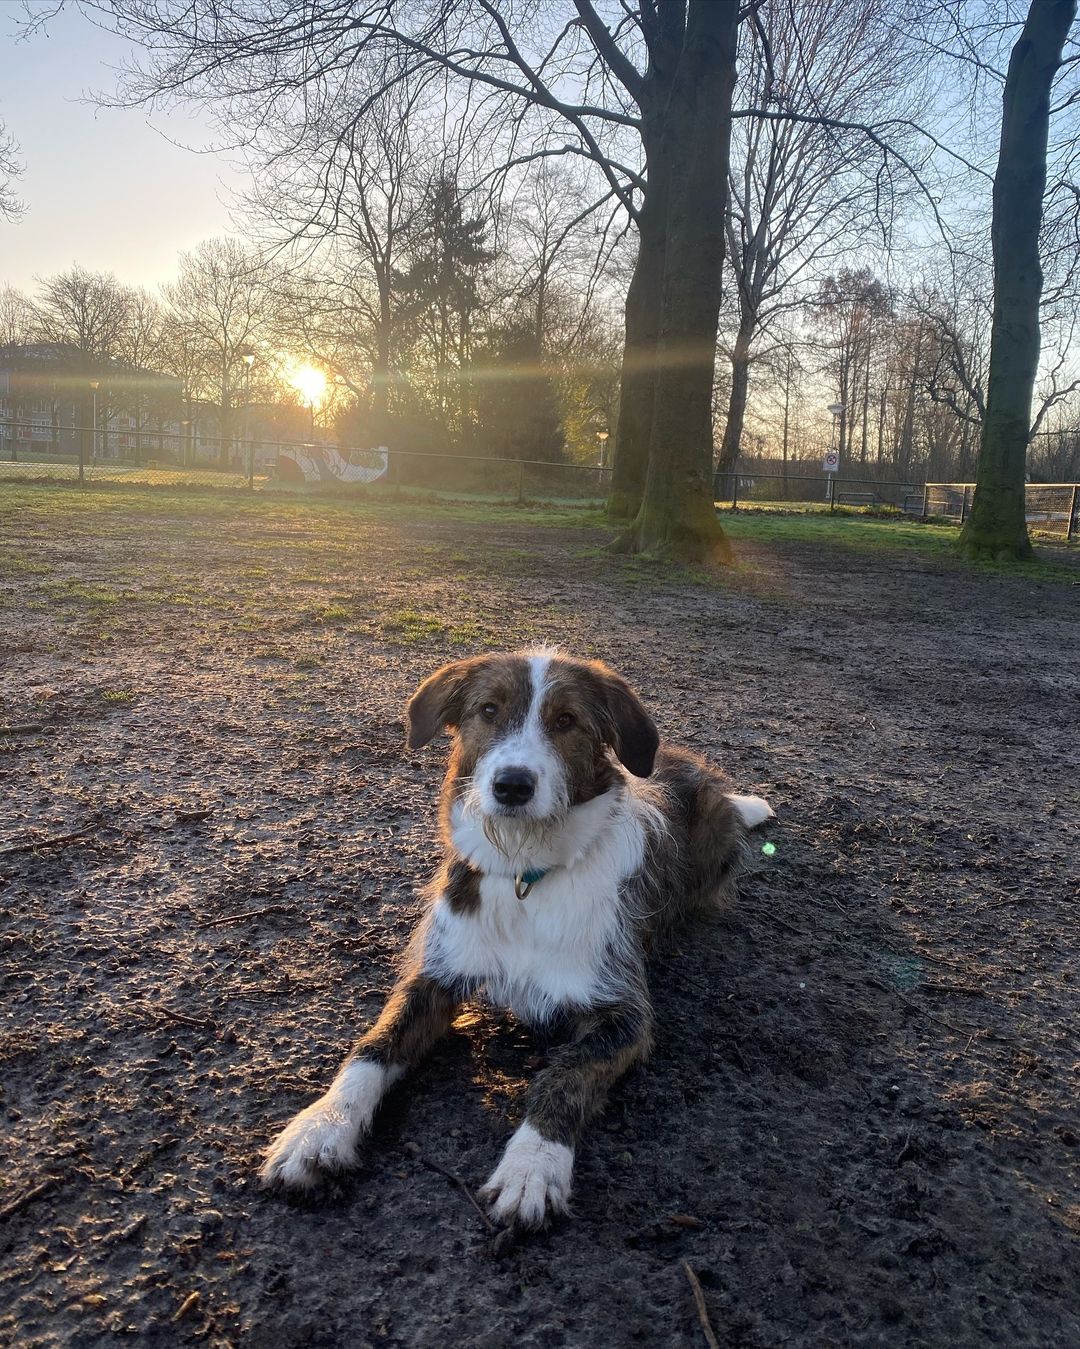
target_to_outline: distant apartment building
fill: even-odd
[[[225,423],[217,404],[185,395],[179,381],[160,372],[128,366],[116,360],[94,359],[77,348],[60,344],[0,345],[0,460],[75,460],[132,465],[164,464],[219,469],[266,468],[274,463],[280,443],[312,440],[308,409],[263,402],[233,408]]]
[[[0,446],[4,457],[14,457],[17,450],[67,452],[77,453],[78,400],[73,387],[63,379],[67,363],[62,356],[63,348],[52,344],[0,347]]]
[[[128,366],[116,360],[95,359],[74,347],[49,342],[0,347],[0,458],[85,456],[108,460],[143,459],[154,455],[172,458],[185,442],[179,381],[159,372]]]

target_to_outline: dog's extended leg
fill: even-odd
[[[625,1004],[593,1014],[581,1022],[575,1040],[555,1051],[549,1065],[536,1076],[528,1092],[526,1118],[509,1141],[499,1165],[483,1189],[497,1219],[527,1227],[538,1227],[549,1213],[565,1211],[569,1202],[575,1146],[588,1120],[602,1108],[609,1088],[633,1063],[647,1056],[651,1046],[651,1010],[644,1000],[639,1004]]]
[[[449,1027],[461,1000],[456,993],[417,971],[398,982],[376,1024],[357,1042],[326,1094],[295,1116],[270,1145],[260,1175],[265,1183],[307,1190],[318,1180],[320,1172],[343,1170],[355,1165],[357,1143],[370,1127],[374,1113],[388,1088],[408,1069],[420,1061]]]

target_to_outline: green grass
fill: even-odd
[[[339,623],[347,621],[350,617],[350,611],[345,605],[338,603],[332,603],[318,608],[315,612],[315,621],[322,623]]]
[[[49,593],[58,601],[95,607],[114,605],[120,603],[121,597],[119,592],[108,587],[84,585],[76,581],[67,581],[48,586]]]
[[[379,621],[379,626],[392,640],[409,645],[436,639],[463,647],[489,646],[497,643],[497,636],[472,619],[462,622],[446,622],[433,614],[420,612],[410,609],[403,609],[383,615]]]
[[[183,606],[226,602],[198,594],[176,577],[150,579],[155,562],[146,562],[135,586],[116,590],[77,579],[82,560],[93,557],[95,541],[108,540],[138,551],[170,530],[181,531],[206,548],[208,573],[215,567],[213,552],[222,539],[241,543],[247,558],[232,578],[248,582],[228,602],[258,605],[264,582],[280,577],[283,564],[262,565],[261,553],[283,552],[292,582],[341,585],[342,574],[362,574],[364,541],[386,526],[411,530],[409,547],[418,559],[433,547],[450,547],[453,563],[476,565],[478,555],[455,540],[436,544],[414,532],[445,525],[500,528],[502,536],[490,553],[490,567],[521,565],[532,557],[528,547],[550,529],[581,531],[580,553],[628,583],[646,586],[709,578],[702,569],[673,567],[651,559],[625,559],[617,566],[605,546],[614,531],[598,508],[586,506],[454,502],[387,495],[343,498],[183,490],[78,489],[59,485],[0,483],[0,532],[20,541],[0,554],[0,576],[23,579],[48,570],[33,554],[35,540],[63,540],[67,566],[45,589],[50,601],[100,609],[132,604],[167,603]],[[791,546],[831,547],[858,556],[929,561],[936,566],[1075,584],[1078,573],[1064,558],[1080,560],[1080,548],[1057,547],[1063,561],[1056,561],[1042,542],[1043,560],[1028,564],[964,562],[954,552],[959,528],[948,523],[923,523],[908,517],[880,518],[857,511],[794,512],[750,507],[720,517],[736,548],[737,565],[728,573],[711,573],[717,582],[759,571],[761,550]],[[465,645],[485,644],[489,634],[474,625],[453,632],[433,627],[430,615],[405,610],[383,617],[384,629],[401,641],[418,642],[439,634]],[[309,612],[309,621],[329,625],[351,621],[354,605],[347,597],[332,594]]]
[[[79,533],[96,534],[108,522],[134,533],[134,521],[198,521],[212,527],[218,522],[247,522],[273,532],[272,548],[283,545],[289,532],[303,526],[319,531],[317,543],[348,542],[359,523],[421,524],[445,522],[511,524],[531,528],[587,528],[602,525],[604,516],[598,507],[526,505],[486,502],[467,502],[370,496],[338,499],[314,495],[304,497],[182,489],[162,491],[79,488],[49,484],[0,484],[0,522],[14,522],[31,515],[46,519],[68,521]],[[250,574],[266,574],[253,562]],[[297,540],[297,546],[311,546],[312,539]]]
[[[1002,562],[972,563],[960,558],[954,550],[960,533],[959,526],[940,522],[923,522],[899,515],[894,518],[855,514],[741,510],[721,515],[722,523],[737,549],[741,539],[755,545],[790,544],[829,546],[870,556],[920,556],[944,567],[1023,577],[1035,580],[1080,580],[1076,566],[1044,559],[1029,563]]]

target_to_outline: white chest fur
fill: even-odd
[[[491,1000],[509,1007],[525,1020],[542,1022],[561,1010],[582,1009],[620,997],[630,938],[619,886],[643,864],[646,844],[646,818],[632,794],[622,792],[590,812],[590,835],[583,849],[580,821],[569,830],[573,845],[561,856],[557,838],[548,843],[543,857],[508,863],[506,857],[470,856],[483,872],[479,905],[473,912],[455,912],[441,896],[434,904],[425,940],[424,970],[440,980],[483,984]],[[514,872],[531,866],[552,867],[522,902],[514,894]],[[467,821],[454,829],[455,842],[467,857],[475,849]]]

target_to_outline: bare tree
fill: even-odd
[[[0,291],[0,347],[25,345],[32,340],[35,330],[35,318],[32,304],[24,294],[9,285],[5,285]]]
[[[853,427],[862,422],[861,461],[866,462],[868,439],[867,422],[872,368],[875,355],[875,340],[883,334],[892,311],[892,299],[886,287],[866,267],[853,271],[845,268],[835,275],[824,278],[815,298],[815,314],[824,358],[823,366],[842,411],[839,415],[839,451],[842,463],[849,456]]]
[[[24,170],[18,158],[19,152],[18,144],[0,121],[0,220],[14,221],[22,215],[25,208],[22,202],[15,193],[14,182]]]
[[[117,335],[116,354],[126,369],[121,375],[116,393],[118,401],[131,415],[134,421],[136,462],[140,459],[143,430],[154,402],[161,402],[162,389],[152,369],[162,355],[163,317],[160,303],[145,289],[133,288],[128,290],[128,300],[122,325]]]
[[[506,278],[502,285],[520,321],[530,323],[538,352],[553,352],[571,346],[587,322],[587,315],[610,244],[608,231],[599,227],[591,240],[584,230],[595,210],[587,180],[573,169],[544,162],[527,177],[509,209],[505,243]]]
[[[188,432],[180,455],[186,461],[189,449],[194,440],[197,404],[202,394],[211,384],[213,377],[213,355],[198,330],[190,327],[182,318],[166,309],[163,314],[157,360],[160,370],[177,381],[182,417]]]
[[[971,513],[960,539],[961,550],[971,557],[1024,558],[1033,555],[1025,522],[1025,465],[1031,426],[1031,404],[1040,356],[1039,309],[1043,285],[1040,251],[1052,91],[1062,60],[1064,45],[1076,16],[1077,0],[1032,0],[1023,29],[1012,50],[1004,87],[1000,147],[993,194],[994,313],[991,334],[989,378],[975,495]]]
[[[76,383],[74,395],[80,406],[80,422],[84,428],[91,425],[92,406],[96,405],[98,423],[107,425],[113,409],[113,362],[119,353],[120,339],[129,311],[131,292],[110,273],[94,273],[76,265],[67,271],[41,281],[34,306],[35,326],[43,339],[68,349],[66,354]]]
[[[173,324],[185,334],[185,339],[200,356],[191,368],[203,377],[200,390],[220,411],[221,458],[224,463],[235,431],[235,410],[242,400],[246,370],[245,357],[265,333],[272,311],[266,265],[260,257],[230,238],[211,240],[181,257],[178,281],[162,288]]]
[[[712,488],[713,449],[712,390],[720,302],[732,104],[735,80],[738,13],[735,5],[714,5],[705,0],[691,0],[683,41],[667,104],[669,177],[660,329],[657,344],[648,472],[640,509],[627,537],[639,551],[667,551],[693,559],[730,557],[730,548],[716,518]]]
[[[46,341],[70,347],[81,354],[83,371],[100,372],[108,361],[118,354],[120,339],[130,304],[130,292],[111,273],[95,273],[76,265],[66,272],[41,280],[34,307],[36,325]]]
[[[844,246],[853,247],[870,228],[888,229],[903,185],[882,176],[880,151],[857,124],[891,118],[894,145],[911,136],[898,127],[904,117],[913,116],[919,83],[911,49],[896,26],[893,0],[778,0],[762,7],[754,24],[743,26],[739,93],[752,106],[804,114],[806,120],[754,117],[737,120],[733,135],[727,248],[737,305],[734,333],[726,346],[731,365],[731,384],[719,467],[730,470],[739,454],[751,364],[769,330],[785,313],[805,303],[812,282]]]
[[[426,81],[399,84],[375,100],[350,87],[340,89],[268,141],[266,157],[247,206],[266,246],[290,244],[290,253],[307,261],[301,278],[283,277],[279,317],[289,338],[369,399],[377,421],[386,419],[394,377],[397,310],[396,278],[423,202],[424,189],[438,160],[439,138],[423,136]],[[367,369],[358,369],[358,355]]]
[[[650,457],[657,459],[650,489],[657,495],[630,539],[631,546],[669,548],[700,556],[721,536],[711,503],[711,429],[706,444],[700,410],[710,403],[715,352],[704,355],[723,251],[723,228],[700,227],[690,208],[695,203],[711,212],[724,203],[735,31],[739,20],[737,4],[710,0],[630,0],[603,13],[593,0],[552,0],[507,8],[499,0],[311,0],[302,9],[266,6],[260,0],[110,0],[109,11],[120,28],[145,43],[148,53],[141,78],[129,82],[125,96],[133,100],[193,94],[215,100],[249,142],[304,102],[315,109],[351,80],[368,93],[355,110],[361,118],[371,104],[401,83],[435,70],[458,84],[450,120],[486,136],[510,162],[571,155],[591,164],[642,234],[626,308],[626,354],[613,508],[629,518],[637,511]],[[726,165],[718,196],[711,177],[719,153]],[[706,284],[702,292],[678,280],[689,273]]]

